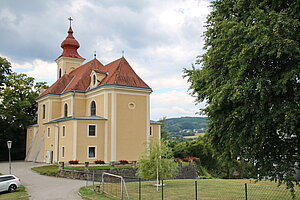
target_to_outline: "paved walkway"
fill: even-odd
[[[44,165],[40,163],[24,162],[12,162],[12,174],[16,175],[21,179],[21,183],[25,186],[27,191],[31,197],[30,199],[35,200],[82,200],[78,194],[78,189],[85,185],[85,181],[75,180],[62,178],[58,178],[45,176],[40,175],[32,171],[31,168],[34,167]],[[0,162],[0,172],[3,174],[8,174],[8,162]]]

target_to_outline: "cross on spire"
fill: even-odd
[[[70,26],[71,28],[71,23],[73,20],[70,16],[68,19],[70,22]]]
[[[94,57],[96,60],[96,51],[94,51]]]
[[[124,50],[122,50],[122,57],[124,57]]]

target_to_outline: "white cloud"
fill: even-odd
[[[39,80],[45,79],[50,83],[55,82],[57,67],[53,60],[59,56],[62,51],[60,45],[67,35],[68,25],[67,18],[71,16],[74,20],[72,24],[74,35],[81,46],[78,52],[88,61],[93,58],[94,51],[97,51],[97,57],[104,65],[120,57],[123,49],[125,53],[125,57],[136,72],[154,91],[151,97],[153,99],[152,108],[153,117],[157,119],[165,115],[169,116],[194,115],[202,105],[194,106],[194,98],[189,96],[187,92],[182,92],[183,88],[187,90],[189,85],[182,77],[184,68],[188,68],[195,60],[196,56],[202,53],[204,24],[207,14],[212,10],[209,6],[211,0],[171,0],[133,1],[119,0],[109,1],[87,0],[67,0],[62,2],[58,0],[46,1],[31,0],[30,4],[24,1],[15,5],[14,1],[4,0],[1,5],[0,12],[0,28],[1,32],[0,43],[0,53],[8,56],[13,65],[13,70],[25,73]]]
[[[11,62],[13,71],[22,72],[22,71],[29,76],[33,77],[36,79],[45,79],[54,81],[56,79],[57,67],[56,63],[52,62],[53,63],[45,61],[38,59],[36,59],[32,61],[34,62],[30,62],[22,63],[22,64]]]
[[[167,118],[185,116],[200,116],[196,113],[198,112],[200,108],[204,108],[205,107],[205,103],[203,102],[197,105],[195,105],[195,98],[189,95],[187,91],[178,91],[174,90],[169,92],[161,93],[155,93],[151,94],[151,118],[155,120],[161,119],[162,117],[166,116]]]

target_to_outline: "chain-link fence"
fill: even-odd
[[[238,180],[214,179],[193,179],[187,180],[187,179],[155,180],[150,180],[133,177],[123,177],[125,182],[125,186],[121,186],[119,180],[115,181],[106,181],[103,183],[100,175],[96,176],[94,172],[86,172],[87,184],[91,186],[95,192],[103,193],[103,184],[104,184],[106,195],[120,199],[155,200],[212,200],[293,200],[292,196],[289,190],[283,185],[279,187],[269,181],[256,183],[253,181],[237,179]],[[297,185],[295,193],[295,200],[300,200],[300,190]],[[126,190],[128,194],[120,194]]]

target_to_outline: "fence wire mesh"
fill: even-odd
[[[168,180],[159,181],[157,186],[157,181],[137,178],[123,177],[125,182],[129,197],[129,199],[136,200],[194,200],[192,199],[201,200],[275,200],[293,200],[292,196],[289,190],[283,185],[279,187],[275,184],[268,181],[255,183],[254,181],[244,180],[236,179],[238,180],[214,179],[194,179],[188,180],[184,179]],[[102,193],[101,176],[95,173],[89,172],[86,175],[88,183],[93,190],[99,193]],[[108,190],[112,199],[120,199],[120,183],[106,181],[105,184],[106,190]],[[300,189],[297,185],[295,189],[295,200],[300,200]],[[124,200],[128,198],[124,196]]]

